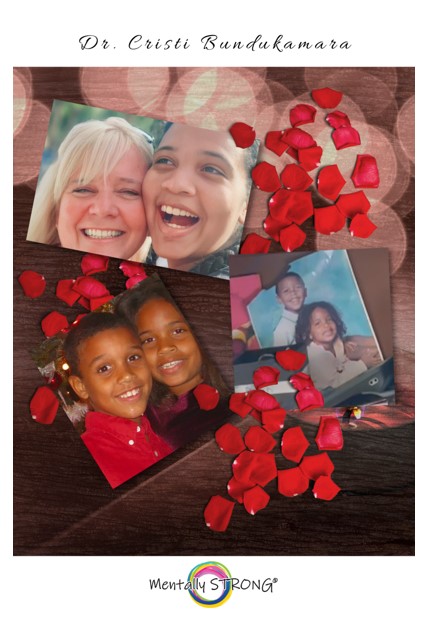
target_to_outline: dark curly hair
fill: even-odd
[[[346,327],[339,313],[332,304],[324,301],[318,301],[303,306],[299,313],[295,331],[295,342],[298,343],[310,344],[310,332],[311,318],[312,314],[316,308],[321,308],[328,312],[331,318],[336,325],[337,331],[337,335],[342,339],[346,333]]]

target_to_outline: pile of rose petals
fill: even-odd
[[[243,437],[238,427],[230,423],[226,423],[216,431],[215,438],[220,450],[235,456],[232,465],[232,475],[227,484],[227,492],[232,501],[220,495],[212,496],[204,510],[205,524],[214,531],[225,531],[232,517],[236,502],[243,505],[247,512],[253,515],[267,507],[271,497],[263,488],[272,481],[277,480],[277,490],[282,496],[293,497],[302,494],[308,490],[312,481],[312,490],[314,498],[328,501],[333,499],[341,489],[332,479],[334,464],[326,452],[341,450],[343,446],[343,438],[340,423],[335,416],[321,416],[315,440],[319,453],[312,455],[305,455],[310,444],[300,426],[290,427],[281,434],[280,445],[282,456],[297,465],[284,469],[278,468],[273,450],[277,447],[278,441],[273,435],[284,428],[286,413],[274,396],[260,388],[277,384],[280,372],[276,367],[262,366],[255,371],[253,377],[255,389],[246,393],[235,393],[230,396],[229,409],[244,418],[250,415],[260,423],[249,427]],[[290,377],[290,382],[297,391],[296,400],[301,410],[323,406],[323,397],[315,388],[309,375],[301,371]],[[290,349],[276,353],[276,361],[284,368],[292,371],[301,369],[306,361],[305,355]]]
[[[323,151],[308,131],[299,128],[314,122],[318,110],[310,104],[298,104],[289,112],[290,128],[268,132],[265,138],[264,146],[280,157],[285,153],[297,162],[286,165],[279,174],[275,166],[263,160],[252,169],[252,178],[256,187],[272,194],[268,201],[269,212],[264,221],[264,230],[271,240],[253,232],[247,236],[241,247],[241,254],[268,253],[272,239],[279,242],[284,251],[289,252],[299,248],[307,237],[301,226],[313,216],[314,228],[318,233],[329,235],[340,231],[347,222],[351,236],[367,238],[375,231],[376,227],[366,214],[371,204],[362,190],[347,194],[340,194],[346,182],[337,164],[320,167]],[[349,117],[342,111],[336,109],[326,115],[325,120],[332,130],[331,135],[336,151],[362,145],[357,128],[352,127]],[[378,188],[380,181],[376,159],[373,155],[357,153],[351,179],[355,188]],[[336,108],[342,100],[342,93],[329,88],[314,89],[311,94],[314,101],[320,108],[327,109]],[[255,130],[244,123],[236,123],[229,129],[238,147],[248,148],[255,139]],[[310,188],[315,184],[317,192],[332,205],[324,207],[314,207]]]

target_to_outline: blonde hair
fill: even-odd
[[[80,183],[84,184],[89,182],[101,173],[106,177],[119,161],[131,147],[135,145],[149,166],[152,161],[153,149],[144,132],[128,123],[125,119],[117,117],[110,117],[103,121],[99,120],[89,120],[76,125],[72,128],[59,147],[57,160],[50,166],[38,183],[28,230],[27,240],[56,245],[61,245],[56,228],[58,206],[73,174],[79,172]],[[148,245],[144,243],[143,248]]]

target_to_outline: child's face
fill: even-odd
[[[310,323],[310,339],[318,345],[329,346],[334,342],[337,336],[337,329],[336,324],[326,310],[320,307],[316,307],[311,314]]]
[[[144,352],[153,376],[157,381],[169,387],[174,395],[180,395],[196,387],[202,380],[202,356],[196,340],[183,316],[171,303],[162,299],[153,299],[144,304],[136,316],[136,321]]]
[[[149,230],[155,251],[159,256],[167,258],[169,267],[188,269],[202,258],[223,247],[233,234],[238,223],[244,221],[248,198],[247,177],[244,161],[244,150],[237,148],[229,132],[217,132],[174,123],[164,136],[154,157],[153,164],[146,175],[143,186],[143,192]]]
[[[279,283],[277,298],[287,310],[297,313],[299,312],[304,303],[307,293],[306,289],[300,280],[294,276],[284,277]]]
[[[93,410],[107,414],[128,419],[135,419],[144,413],[152,386],[152,377],[139,340],[128,328],[122,327],[102,331],[83,342],[79,349],[79,366],[80,376],[70,376],[70,382],[74,389],[81,398],[89,401]]]
[[[72,179],[66,188],[59,205],[57,224],[58,235],[62,246],[91,253],[97,253],[127,259],[137,252],[146,238],[147,228],[142,198],[142,182],[148,166],[136,147],[132,147],[119,161],[106,177],[102,174],[97,175],[90,183],[80,184],[76,173],[76,179]]]

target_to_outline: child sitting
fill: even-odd
[[[85,432],[80,436],[110,484],[114,488],[168,455],[173,449],[154,433],[147,419],[144,415],[152,387],[152,377],[137,335],[131,325],[123,318],[110,313],[95,312],[86,316],[68,334],[64,343],[64,355],[70,367],[69,383],[77,395],[89,404],[90,410],[85,417]]]
[[[276,294],[278,302],[283,306],[282,316],[274,331],[273,338],[273,346],[288,346],[295,343],[295,331],[299,313],[303,305],[307,295],[305,284],[301,276],[294,272],[288,272],[279,276],[276,284]]]

